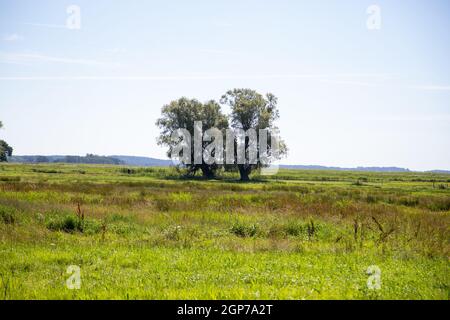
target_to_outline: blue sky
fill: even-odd
[[[291,151],[283,163],[347,166],[401,166],[417,170],[450,169],[450,1],[445,1],[233,1],[105,1],[44,1],[0,0],[0,119],[6,124],[0,135],[13,146],[16,154],[123,154],[165,157],[165,150],[156,145],[158,130],[155,125],[162,105],[182,96],[193,97],[203,100],[217,99],[230,88],[249,87],[264,93],[271,92],[278,96],[281,117],[278,126]],[[368,6],[376,4],[381,10],[381,30],[369,30],[366,25]],[[81,10],[81,30],[66,29],[67,8],[76,4]]]

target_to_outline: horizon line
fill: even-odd
[[[383,169],[394,168],[399,169],[406,170],[410,172],[424,172],[443,171],[450,174],[450,169],[445,169],[439,168],[419,170],[409,168],[395,165],[367,165],[345,166],[330,165],[308,164],[298,164],[300,163],[292,164],[280,163],[279,166],[292,166],[315,167],[321,167],[331,169],[335,168],[337,169],[352,170],[361,168],[365,169],[378,168]],[[136,155],[113,154],[109,155],[101,155],[93,153],[86,153],[82,155],[78,154],[16,154],[7,158],[16,157],[35,157],[39,156],[46,157],[64,157],[69,156],[82,157],[86,157],[87,154],[91,154],[96,156],[105,157],[132,157],[154,159],[154,160],[171,162],[171,159],[164,159],[150,156]]]

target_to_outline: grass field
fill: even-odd
[[[227,174],[214,181],[180,179],[173,169],[157,168],[129,168],[114,166],[1,164],[0,169],[0,299],[333,299],[449,299],[449,273],[450,175],[423,173],[382,173],[282,170],[275,177],[255,177],[251,183],[237,183],[237,175]],[[81,271],[81,286],[78,291],[66,288],[67,268],[71,265],[79,266]],[[374,265],[381,270],[381,289],[369,289],[367,268]]]

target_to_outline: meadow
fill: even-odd
[[[172,168],[149,168],[114,166],[54,164],[0,164],[0,299],[449,299],[449,273],[450,175],[429,173],[384,173],[329,171],[281,170],[276,176],[252,176],[252,182],[240,183],[237,174],[227,173],[214,180],[184,179]],[[80,266],[81,289],[70,290],[66,285],[69,265]],[[381,271],[379,289],[368,287],[369,266],[376,266]]]

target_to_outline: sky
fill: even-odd
[[[218,99],[228,90],[234,88],[251,88],[263,94],[270,92],[278,97],[280,116],[277,125],[289,148],[288,156],[282,162],[286,164],[309,164],[346,167],[367,166],[398,166],[415,170],[450,169],[450,4],[449,0],[411,1],[324,1],[282,1],[231,0],[221,1],[76,0],[66,1],[0,0],[0,119],[4,124],[0,137],[10,144],[17,155],[39,154],[43,155],[66,154],[134,155],[166,158],[165,149],[155,144],[159,131],[155,124],[162,106],[182,96],[201,100]]]

